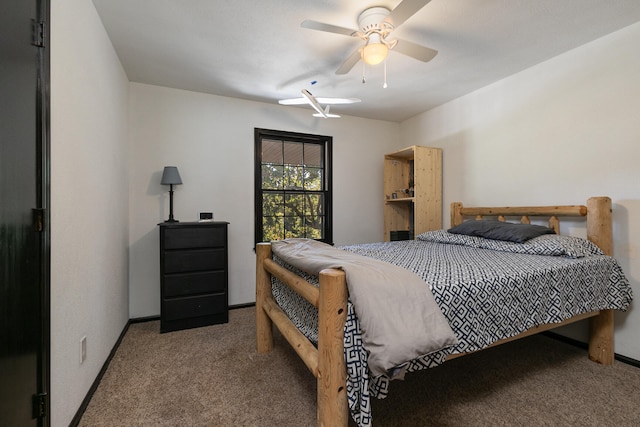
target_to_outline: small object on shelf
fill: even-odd
[[[200,218],[199,222],[213,222],[214,220],[213,213],[211,212],[202,212],[199,214]]]
[[[396,230],[390,232],[390,241],[410,240],[411,238],[411,234],[409,230]]]

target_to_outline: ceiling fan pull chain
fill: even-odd
[[[366,62],[362,61],[362,84],[364,84],[366,83],[365,72],[365,63]]]
[[[387,62],[385,57],[384,64],[384,79],[383,88],[386,89],[387,87]]]

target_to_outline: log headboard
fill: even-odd
[[[612,206],[611,199],[607,197],[592,197],[587,200],[587,205],[540,206],[530,207],[475,207],[465,208],[461,202],[455,202],[451,204],[451,227],[459,225],[467,218],[483,219],[485,216],[496,217],[503,222],[507,216],[520,217],[520,223],[530,223],[530,217],[547,217],[549,226],[559,235],[559,217],[586,217],[587,225],[587,238],[601,248],[606,255],[613,255]]]

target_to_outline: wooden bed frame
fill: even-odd
[[[346,367],[343,352],[343,333],[346,320],[348,295],[345,274],[342,270],[328,269],[319,272],[319,287],[313,286],[300,277],[272,261],[271,243],[259,243],[256,248],[257,261],[256,270],[256,344],[258,353],[270,352],[273,347],[273,324],[277,327],[317,379],[317,416],[318,426],[329,427],[347,426],[349,417],[346,389]],[[502,220],[509,216],[518,216],[523,223],[530,223],[530,217],[549,217],[549,227],[559,233],[559,217],[586,217],[588,239],[596,244],[609,256],[613,253],[611,202],[609,197],[593,197],[587,200],[587,205],[525,207],[465,207],[460,203],[451,203],[451,226],[463,223],[465,217],[474,217],[480,219],[485,216],[497,217]],[[493,346],[585,319],[590,318],[588,354],[590,359],[598,363],[609,365],[614,361],[614,326],[612,309],[578,315],[561,323],[538,325],[517,336],[496,342]],[[274,300],[271,289],[271,275],[275,276],[294,290],[318,309],[318,344],[317,348],[298,330]],[[449,355],[450,360],[468,353]]]

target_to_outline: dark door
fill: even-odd
[[[48,186],[48,56],[46,44],[46,25],[38,24],[48,19],[48,0],[0,0],[0,426],[32,426],[47,425],[46,408],[46,390],[48,386],[49,321],[48,308],[49,265],[47,220]]]

